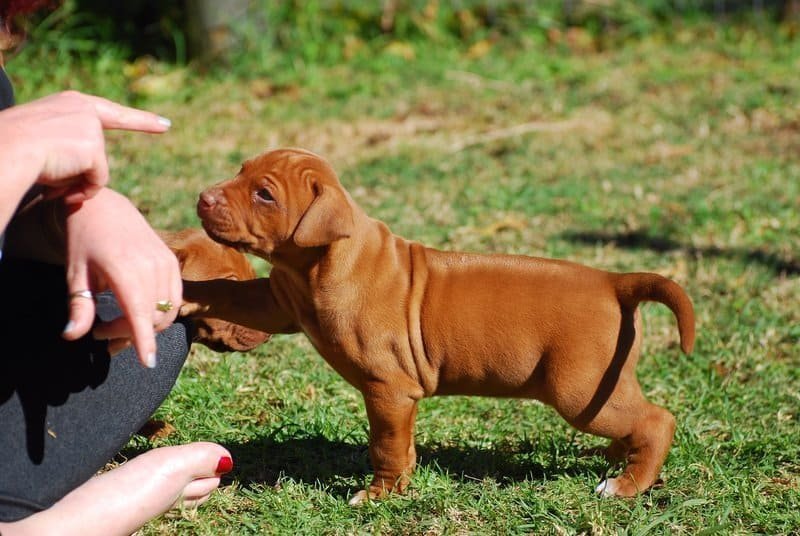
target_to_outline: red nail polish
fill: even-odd
[[[224,474],[230,472],[233,468],[233,461],[231,457],[225,456],[220,458],[216,470],[216,474]]]

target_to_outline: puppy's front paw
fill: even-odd
[[[199,305],[194,303],[184,302],[181,306],[179,310],[178,317],[185,317],[193,315],[199,313],[200,309]]]
[[[202,304],[187,297],[185,292],[183,298],[179,311],[178,316],[183,317],[199,316],[208,311],[208,306]],[[184,289],[186,286],[186,282],[184,282]]]

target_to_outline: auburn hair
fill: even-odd
[[[2,51],[10,49],[17,45],[24,36],[24,31],[19,27],[18,23],[21,18],[34,12],[44,8],[54,8],[61,4],[60,0],[0,0],[0,65],[2,65]]]

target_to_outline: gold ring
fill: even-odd
[[[91,300],[95,299],[94,298],[93,294],[88,288],[83,290],[76,291],[68,295],[70,299],[77,298],[83,298]]]
[[[173,308],[173,303],[169,300],[161,300],[157,302],[156,303],[156,309],[161,312],[166,312],[164,313],[171,311]]]

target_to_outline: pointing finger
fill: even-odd
[[[86,95],[93,103],[104,129],[119,129],[158,133],[163,133],[171,127],[171,121],[154,113],[118,104],[101,97]]]

